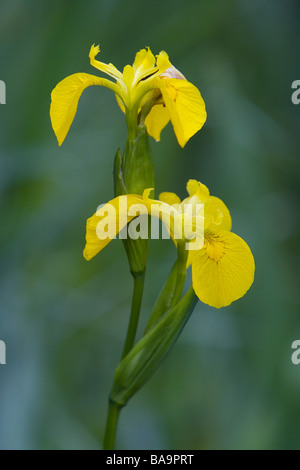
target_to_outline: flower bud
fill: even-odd
[[[154,188],[154,166],[149,141],[149,137],[145,125],[138,126],[136,138],[134,141],[128,139],[124,153],[121,160],[121,165],[120,167],[122,180],[128,194],[137,194],[142,195],[144,190],[147,188]]]
[[[154,166],[151,153],[148,134],[145,126],[141,124],[138,128],[135,140],[128,139],[123,156],[119,150],[117,151],[114,164],[114,180],[115,196],[130,194],[137,194],[142,195],[146,188],[154,188]],[[131,271],[134,277],[144,276],[146,265],[148,246],[148,240],[139,238],[135,240],[128,238],[123,241],[128,258]]]
[[[189,290],[177,305],[169,310],[164,316],[160,318],[146,334],[124,358],[116,369],[112,391],[110,397],[111,402],[120,407],[124,406],[133,395],[145,384],[155,371],[163,359],[174,344],[179,336],[185,324],[189,318],[196,304],[197,299],[191,286]]]

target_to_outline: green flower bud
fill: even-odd
[[[197,299],[191,286],[189,290],[177,305],[169,310],[164,316],[159,319],[147,333],[134,347],[120,363],[115,372],[113,387],[110,397],[111,402],[120,407],[124,406],[133,395],[145,384],[155,371],[163,359],[174,344],[179,336],[185,324],[189,318],[196,304]]]
[[[145,333],[149,330],[156,321],[171,308],[173,301],[175,293],[178,275],[177,268],[177,261],[173,267],[156,301],[150,317],[146,326]]]
[[[114,180],[115,196],[130,194],[137,194],[142,195],[144,190],[148,188],[154,188],[154,168],[149,141],[149,137],[145,125],[138,126],[135,140],[128,139],[123,156],[119,150],[117,151],[114,163]],[[148,249],[148,239],[142,239],[132,240],[129,238],[123,240],[130,266],[130,269],[134,277],[143,277],[145,272]],[[150,219],[149,221],[149,232],[150,230]]]
[[[140,125],[138,128],[135,140],[128,139],[123,156],[118,149],[115,159],[114,172],[115,196],[126,194],[137,194],[142,195],[144,190],[148,188],[154,188],[154,166],[149,141],[149,137],[145,125]]]

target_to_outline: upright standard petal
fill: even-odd
[[[230,213],[227,207],[222,200],[214,196],[209,196],[204,205],[204,209],[205,215],[209,220],[208,226],[212,228],[216,228],[219,230],[223,230],[230,231],[232,226],[232,222]]]
[[[178,142],[182,148],[186,143],[197,131],[201,129],[206,120],[207,115],[205,108],[205,104],[198,89],[192,84],[186,80],[178,79],[159,78],[157,81],[157,85],[161,91],[164,103],[169,112],[171,120]]]
[[[210,196],[210,193],[207,187],[203,184],[196,180],[190,179],[187,184],[187,190],[190,196],[184,201],[197,201],[196,197],[199,199],[199,203],[204,203],[204,213],[206,220],[205,225],[207,228],[213,224],[218,230],[226,230],[230,231],[232,224],[230,213],[227,207],[222,200],[214,196]]]
[[[216,232],[209,232],[205,234],[205,242],[203,248],[195,253],[192,260],[192,277],[193,287],[196,294],[201,301],[211,306],[218,308],[226,306],[230,304],[244,295],[253,283],[255,266],[253,256],[246,242],[232,232],[222,231]]]
[[[155,58],[151,51],[149,47],[147,49],[143,49],[139,51],[136,55],[133,67],[135,77],[134,78],[134,84],[135,84],[142,80],[151,79],[155,76],[162,73],[171,66],[168,55],[165,51],[161,51]]]
[[[143,49],[141,50],[136,54],[134,62],[132,67],[134,71],[134,83],[136,83],[148,75],[154,73],[156,69],[155,64],[155,58],[150,49],[151,48],[146,48],[148,49]]]
[[[98,85],[104,86],[111,89],[118,94],[118,90],[115,84],[106,79],[97,77],[96,76],[84,73],[76,73],[62,80],[54,89],[51,94],[50,116],[53,129],[57,138],[59,145],[62,144],[67,134],[74,119],[78,106],[78,102],[83,91],[89,86]]]
[[[187,183],[186,187],[187,191],[191,197],[197,195],[203,204],[208,198],[209,196],[209,190],[206,185],[196,180],[192,179],[190,179]]]

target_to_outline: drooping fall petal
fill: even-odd
[[[51,94],[50,116],[53,129],[57,138],[59,145],[62,144],[67,134],[74,119],[77,109],[79,100],[84,90],[89,86],[98,85],[108,87],[118,94],[118,90],[115,84],[106,79],[97,77],[96,76],[84,73],[76,73],[62,80],[54,89]]]
[[[169,122],[171,118],[170,119],[170,114],[167,108],[162,104],[158,104],[153,106],[150,112],[147,116],[145,120],[145,126],[146,124],[148,134],[152,137],[159,142],[160,138],[161,132],[164,128]]]
[[[253,256],[246,242],[235,234],[227,231],[220,231],[215,233],[211,232],[205,234],[205,242],[203,248],[192,255],[192,277],[193,287],[198,298],[203,302],[211,306],[218,308],[226,306],[230,304],[244,295],[253,283],[255,266]]]
[[[97,210],[97,211],[92,217],[87,220],[86,233],[86,245],[83,254],[86,260],[90,260],[98,253],[110,243],[129,222],[137,216],[137,212],[131,209],[137,204],[136,208],[140,214],[147,214],[149,210],[147,202],[141,196],[135,195],[129,195],[127,196],[120,196],[115,198]]]
[[[180,79],[157,79],[156,82],[161,91],[164,103],[169,112],[172,124],[179,144],[182,148],[186,143],[197,131],[201,129],[206,120],[207,115],[205,108],[205,104],[198,89],[188,81]]]

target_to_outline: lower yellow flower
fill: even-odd
[[[207,187],[196,180],[190,180],[187,184],[188,197],[182,201],[173,193],[160,193],[159,201],[149,198],[150,190],[146,190],[142,196],[136,195],[121,196],[114,199],[102,207],[87,221],[86,244],[83,256],[88,260],[92,258],[108,244],[123,228],[139,214],[150,214],[163,220],[175,244],[184,242],[188,253],[187,267],[192,265],[192,279],[194,291],[201,301],[217,308],[227,306],[244,295],[253,283],[255,266],[252,253],[245,241],[231,231],[231,217],[226,205],[218,198],[210,195]],[[183,224],[186,230],[181,232]]]
[[[183,75],[172,66],[166,53],[162,51],[155,58],[150,49],[142,49],[136,55],[133,65],[126,65],[121,73],[115,66],[98,61],[96,57],[100,50],[98,46],[92,45],[89,55],[90,61],[92,66],[112,77],[114,81],[84,73],[77,73],[67,77],[59,83],[52,92],[51,97],[50,115],[53,129],[60,145],[62,144],[69,130],[77,111],[78,103],[82,93],[87,87],[95,85],[105,86],[113,91],[121,108],[125,112],[129,130],[135,129],[141,113],[146,112],[144,119],[149,134],[157,140],[160,140],[160,132],[171,119],[179,144],[183,147],[190,137],[196,133],[203,125],[206,119],[205,104],[198,89],[185,79]]]

